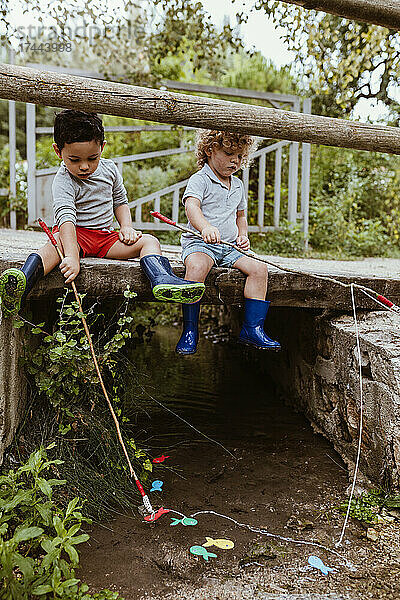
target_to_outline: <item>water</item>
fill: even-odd
[[[137,384],[131,387],[132,417],[137,418],[137,423],[147,434],[156,435],[160,444],[168,438],[199,440],[203,439],[186,425],[160,407],[151,396],[208,435],[224,443],[235,444],[240,440],[251,439],[262,440],[266,448],[282,444],[284,440],[298,440],[313,437],[310,426],[303,416],[289,408],[278,394],[274,385],[255,363],[253,353],[234,343],[216,344],[209,340],[201,339],[196,355],[181,357],[174,352],[180,330],[170,327],[159,327],[150,343],[144,344],[132,351],[129,358],[136,366],[138,377]],[[138,407],[142,413],[136,415]],[[147,411],[150,418],[142,410]]]
[[[217,344],[202,338],[196,356],[178,357],[173,350],[181,331],[172,327],[158,327],[151,341],[132,350],[129,357],[138,372],[128,387],[127,405],[139,447],[146,449],[150,458],[165,454],[170,457],[163,463],[155,466],[145,487],[148,491],[153,480],[163,480],[163,492],[148,492],[153,507],[163,506],[189,516],[201,511],[215,511],[197,516],[198,524],[194,527],[170,526],[172,512],[150,526],[142,521],[134,505],[130,514],[118,516],[105,527],[94,527],[92,546],[83,551],[81,576],[96,588],[111,586],[128,599],[162,598],[185,581],[186,592],[180,589],[171,598],[255,598],[256,590],[274,591],[269,582],[274,582],[282,592],[326,592],[309,575],[307,558],[316,551],[325,564],[343,569],[337,557],[314,546],[283,542],[282,538],[264,537],[217,515],[225,515],[237,522],[266,530],[274,535],[319,542],[333,548],[343,521],[341,515],[333,517],[328,511],[342,502],[348,482],[346,470],[330,444],[321,436],[314,434],[307,420],[288,406],[268,378],[268,369],[259,370],[254,352],[232,343]],[[232,540],[235,545],[232,551],[218,551],[213,563],[196,562],[188,551],[191,546],[204,543],[206,536]],[[157,401],[227,448],[231,455],[219,445],[203,437],[172,414],[161,408]],[[201,583],[210,592],[196,596],[196,590]],[[249,585],[252,591],[247,597],[242,586]],[[339,579],[335,591],[343,589]],[[226,581],[229,589],[223,592]]]

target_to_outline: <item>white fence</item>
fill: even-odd
[[[300,223],[307,241],[308,234],[310,159],[310,144],[285,141],[279,141],[254,152],[253,158],[258,167],[257,197],[249,199],[249,208],[253,214],[257,212],[257,222],[248,227],[251,232],[265,232],[279,228],[284,217],[291,223]],[[26,104],[27,162],[28,224],[33,224],[39,216],[51,223],[53,218],[51,204],[51,184],[58,167],[43,169],[36,169],[36,135],[52,134],[52,127],[36,127],[35,104]],[[161,206],[169,217],[182,224],[186,222],[181,202],[182,192],[188,180],[184,180],[150,193],[130,202],[134,224],[138,229],[161,230],[169,230],[169,225],[148,218],[150,210],[160,210]],[[299,97],[295,96],[229,88],[225,88],[180,82],[165,81],[165,87],[177,90],[265,100],[275,107],[289,106],[293,110],[311,114],[311,99],[304,99],[302,103]],[[125,165],[136,162],[190,152],[191,148],[179,147],[164,150],[116,157],[112,158],[123,175]],[[15,187],[15,104],[9,101],[10,125],[10,197]],[[267,156],[274,153],[273,184],[273,213],[267,223],[266,214],[271,214],[266,205]],[[129,125],[104,128],[109,132],[158,131],[171,131],[172,125]],[[246,195],[249,190],[249,184],[251,167],[243,170],[242,174]],[[283,163],[285,158],[288,163],[288,175],[287,186],[283,180]],[[10,213],[10,226],[16,228],[15,213]],[[57,70],[62,69],[41,65],[32,65],[42,69]],[[282,198],[282,187],[287,187],[287,197]],[[287,210],[283,213],[283,201],[287,206]],[[84,72],[78,74],[94,76]]]

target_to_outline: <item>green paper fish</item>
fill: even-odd
[[[193,526],[198,524],[198,522],[196,519],[192,518],[185,517],[181,519],[176,518],[172,518],[171,526],[174,526],[180,523],[185,526]]]
[[[234,543],[230,540],[224,539],[215,539],[215,540],[211,538],[206,536],[206,543],[203,544],[203,547],[215,546],[222,549],[231,549],[234,547]]]
[[[189,550],[192,554],[197,556],[201,556],[205,559],[204,560],[208,562],[210,556],[211,557],[217,557],[217,555],[213,553],[207,551],[203,546],[199,546],[195,545],[196,546],[192,546]]]

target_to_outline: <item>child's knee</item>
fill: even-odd
[[[201,263],[194,262],[190,262],[186,264],[186,275],[190,279],[196,281],[203,281],[207,276],[210,270],[209,266],[205,264]]]
[[[265,278],[265,280],[268,276],[268,268],[266,264],[260,263],[257,262],[252,268],[252,274],[256,277],[261,279]]]
[[[152,249],[158,252],[161,252],[161,248],[158,239],[154,236],[150,234],[143,234],[141,238],[143,244],[143,248],[150,249]]]

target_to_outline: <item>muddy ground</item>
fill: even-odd
[[[251,356],[243,357],[238,349],[204,342],[199,354],[175,365],[180,398],[166,381],[171,381],[171,374],[164,369],[152,380],[153,392],[165,389],[158,397],[212,437],[223,443],[236,457],[231,456],[220,447],[179,426],[173,416],[158,412],[145,422],[143,417],[137,424],[146,435],[148,452],[154,457],[164,453],[171,457],[155,469],[151,479],[163,480],[163,491],[149,494],[153,505],[173,509],[188,516],[204,509],[224,514],[241,524],[263,529],[272,534],[297,541],[289,541],[255,532],[215,514],[198,514],[196,526],[170,525],[175,514],[170,512],[151,525],[144,523],[135,507],[130,515],[114,515],[110,521],[92,526],[90,542],[82,549],[79,576],[95,590],[105,587],[119,592],[126,600],[153,599],[175,600],[187,598],[198,600],[270,599],[311,600],[400,599],[400,527],[397,521],[377,526],[378,537],[374,542],[366,537],[366,528],[356,521],[350,520],[342,545],[336,549],[344,518],[335,508],[346,499],[348,475],[340,458],[325,439],[315,434],[302,416],[292,412],[264,381],[253,387],[258,375],[252,372]],[[150,349],[142,349],[139,360],[151,367],[151,361],[165,361],[169,365],[176,334],[165,330],[157,333]],[[207,561],[189,553],[190,546],[205,544],[206,537],[231,539],[235,547],[227,550],[212,546],[207,549],[218,556]],[[336,570],[327,576],[308,564],[311,554]],[[245,381],[238,367],[239,362],[247,375]],[[325,545],[327,549],[314,546],[310,542]],[[196,378],[196,373],[201,373],[201,383]],[[186,397],[187,411],[182,408]]]

